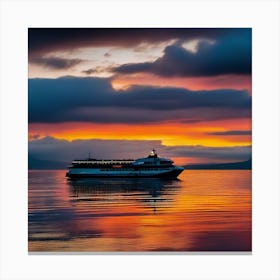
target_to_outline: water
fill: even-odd
[[[251,251],[251,170],[186,170],[180,175],[178,180],[142,179],[103,179],[79,180],[71,182],[66,179],[64,169],[53,171],[29,171],[29,215],[28,224],[29,242],[29,252],[116,252],[203,251]]]

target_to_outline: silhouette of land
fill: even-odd
[[[251,170],[252,168],[252,162],[250,158],[249,160],[240,162],[228,163],[220,163],[202,164],[197,164],[185,165],[184,168],[187,169],[193,169],[191,170],[199,169],[197,170],[206,169],[210,169],[229,170]]]

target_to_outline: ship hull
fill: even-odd
[[[107,172],[96,170],[70,170],[66,173],[66,177],[71,178],[69,179],[82,178],[174,178],[178,177],[180,173],[184,170],[182,167],[177,167],[175,168],[167,171],[151,172],[140,171],[130,172]]]

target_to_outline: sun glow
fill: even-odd
[[[113,77],[111,81],[112,87],[116,90],[125,90],[130,87],[134,85],[140,85],[162,87],[169,87],[184,88],[190,90],[196,91],[201,90],[213,90],[222,88],[227,89],[229,88],[239,90],[247,90],[250,94],[252,90],[251,79],[251,75],[223,75],[211,77],[169,77],[168,79],[151,74],[141,73],[136,74],[118,75]]]
[[[78,139],[83,139],[87,140],[91,139],[124,140],[160,140],[163,144],[168,146],[185,145],[200,145],[216,147],[221,146],[228,147],[232,146],[249,145],[251,144],[251,135],[234,135],[230,136],[216,135],[208,134],[217,131],[234,130],[238,129],[247,130],[251,130],[251,122],[247,119],[239,119],[241,120],[220,121],[205,123],[190,124],[172,123],[167,123],[144,125],[110,124],[102,125],[104,124],[84,123],[59,123],[54,125],[50,124],[30,124],[29,129],[30,137],[33,137],[36,132],[37,137],[50,136],[59,139],[63,139],[71,141]]]

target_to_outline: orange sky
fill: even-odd
[[[211,77],[162,77],[150,74],[138,73],[139,74],[123,75],[118,75],[112,79],[112,86],[117,90],[122,89],[126,89],[132,85],[145,85],[174,87],[178,87],[185,88],[191,90],[212,90],[224,88],[225,89],[247,90],[251,93],[252,89],[251,80],[251,75],[223,75]]]
[[[251,123],[250,119],[236,119],[234,120],[227,120],[188,124],[176,123],[169,123],[144,125],[110,124],[78,123],[37,124],[35,123],[29,125],[29,136],[32,137],[32,135],[39,134],[41,138],[47,135],[60,139],[72,140],[79,139],[97,139],[140,140],[162,140],[162,144],[167,146],[186,145],[200,145],[216,147],[221,146],[229,146],[251,145],[251,135],[235,135],[231,136],[215,135],[210,135],[211,132],[217,132],[241,130],[251,130]]]

